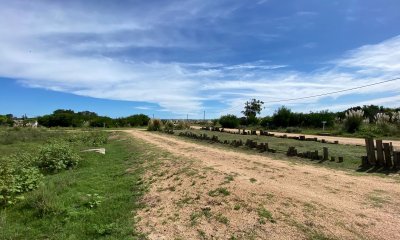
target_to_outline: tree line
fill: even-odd
[[[48,115],[41,116],[37,118],[39,125],[47,127],[107,127],[105,128],[114,127],[128,127],[143,126],[147,126],[150,119],[147,115],[141,114],[132,115],[127,117],[119,118],[112,118],[105,116],[99,116],[97,113],[88,111],[76,112],[69,110],[59,109]]]
[[[275,111],[271,116],[257,117],[260,113],[264,102],[254,99],[245,103],[242,118],[231,114],[221,116],[218,121],[222,127],[229,128],[236,128],[240,126],[259,126],[272,129],[293,127],[316,128],[322,128],[322,122],[325,122],[325,127],[332,127],[336,123],[343,123],[346,119],[346,114],[350,111],[362,111],[363,115],[361,120],[368,123],[375,123],[380,120],[377,116],[383,115],[387,116],[388,123],[397,123],[398,119],[395,117],[400,113],[400,108],[386,108],[382,106],[370,105],[359,106],[350,108],[344,111],[332,112],[327,110],[315,112],[304,113],[298,112],[293,112],[289,107],[282,106]]]

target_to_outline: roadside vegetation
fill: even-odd
[[[2,155],[0,159],[0,230],[2,239],[37,239],[96,239],[104,236],[110,239],[133,239],[139,235],[134,229],[134,216],[137,209],[141,207],[139,200],[147,186],[142,182],[143,166],[143,147],[139,144],[134,144],[122,134],[107,133],[98,131],[71,131],[9,128],[0,130],[0,151]],[[107,149],[105,155],[93,152],[81,152],[84,150],[99,147]]]
[[[202,125],[217,126],[225,128],[236,128],[259,129],[292,133],[325,134],[341,136],[366,137],[390,137],[400,138],[400,108],[385,108],[381,106],[372,105],[360,107],[355,107],[339,112],[331,112],[327,110],[318,112],[302,113],[297,113],[284,106],[278,108],[272,116],[260,117],[256,117],[262,108],[263,102],[254,99],[249,102],[246,102],[243,113],[244,117],[238,117],[234,115],[230,114],[222,116],[216,121],[209,122]]]

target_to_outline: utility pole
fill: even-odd
[[[204,109],[203,116],[203,120],[205,123],[205,111]]]
[[[188,113],[187,115],[187,123],[188,121]]]

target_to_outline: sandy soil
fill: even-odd
[[[180,138],[137,130],[127,130],[132,136],[159,147],[171,154],[160,160],[160,167],[147,173],[146,178],[151,187],[143,200],[147,207],[138,213],[138,228],[148,234],[150,239],[400,239],[400,183],[399,176],[383,177],[351,174],[353,173],[271,159],[267,157],[252,155],[205,146],[185,141]]]
[[[325,140],[330,142],[339,141],[339,144],[343,144],[358,145],[364,146],[365,144],[365,140],[361,138],[340,137],[332,136],[323,136],[306,134],[290,133],[284,133],[280,132],[268,131],[268,132],[276,135],[277,136],[281,136],[285,135],[290,136],[295,136],[297,137],[301,135],[305,136],[307,138],[312,138],[325,139]],[[393,145],[395,149],[400,149],[400,141],[396,140],[385,139],[383,142],[392,142]],[[239,130],[235,129],[229,129],[225,128],[224,130],[227,131],[236,132]],[[199,129],[202,127],[196,126],[192,126],[193,129]],[[257,131],[257,134],[259,134],[259,131]]]

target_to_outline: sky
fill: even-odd
[[[332,95],[293,101],[283,101],[289,98],[299,98],[346,89],[400,77],[400,0],[334,0],[330,1],[310,0],[221,0],[217,1],[211,0],[89,1],[0,0],[0,114],[12,113],[18,116],[25,114],[32,117],[49,113],[58,108],[80,111],[87,110],[113,117],[120,117],[140,113],[161,118],[203,118],[204,110],[207,118],[215,118],[227,114],[240,115],[245,101],[255,98],[265,102],[261,116],[272,114],[279,106],[284,105],[295,111],[304,112],[325,110],[340,111],[352,106],[371,104],[400,107],[400,80],[374,86]]]

